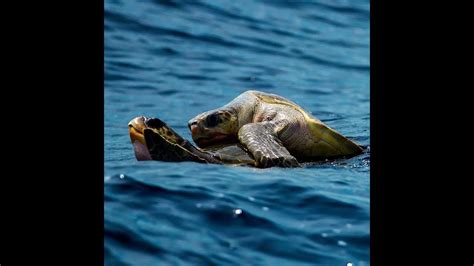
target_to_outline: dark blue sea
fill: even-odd
[[[258,1],[125,1],[106,0],[104,29],[105,47],[105,148],[104,204],[105,214],[105,265],[348,265],[361,266],[370,264],[370,129],[370,63],[369,0]],[[175,163],[153,161],[136,162],[127,129],[128,120],[140,115],[160,118],[187,139],[191,139],[186,122],[199,113],[222,106],[247,89],[254,89],[281,95],[297,103],[334,129],[367,147],[366,153],[350,159],[324,162],[298,169],[272,168],[268,169],[204,164],[189,162]]]

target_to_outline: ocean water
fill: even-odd
[[[265,1],[127,1],[106,0],[104,29],[105,47],[105,116],[104,237],[105,265],[346,265],[350,263],[356,266],[370,264],[370,136],[369,132],[370,112],[370,39],[369,20],[370,8],[368,0]],[[136,116],[143,115],[160,118],[186,138],[191,139],[186,122],[199,113],[222,106],[248,88],[278,94],[293,100],[325,123],[368,148],[365,153],[351,159],[325,162],[299,169],[270,168],[266,169],[218,165],[208,165],[189,162],[177,163],[150,161],[136,162],[128,134],[127,122]]]

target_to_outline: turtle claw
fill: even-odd
[[[285,159],[283,162],[283,167],[291,168],[294,167],[302,167],[300,163],[295,159],[297,158],[292,157],[291,158]]]
[[[290,155],[289,156],[283,155],[278,156],[268,155],[264,155],[260,152],[256,152],[256,166],[260,168],[265,168],[277,166],[278,167],[284,167],[288,168],[295,167],[301,167],[301,166],[296,159],[296,158]]]

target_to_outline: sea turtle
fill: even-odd
[[[180,136],[165,123],[157,118],[150,118],[141,116],[133,119],[129,122],[129,131],[132,143],[134,147],[136,158],[139,160],[148,160],[171,161],[175,162],[182,161],[192,161],[204,163],[238,164],[239,165],[255,165],[255,160],[245,150],[241,144],[237,143],[211,146],[205,149],[197,148]]]
[[[219,143],[241,143],[255,160],[255,166],[260,167],[283,166],[298,166],[300,162],[356,155],[363,152],[362,147],[329,127],[304,110],[298,104],[278,95],[253,90],[249,90],[241,94],[223,107],[202,113],[189,121],[188,125],[195,143],[202,148]]]
[[[359,154],[364,150],[359,145],[343,136],[314,117],[292,101],[277,95],[253,90],[249,90],[243,93],[227,104],[220,108],[203,113],[190,120],[188,125],[198,149],[182,138],[168,127],[159,119],[136,118],[129,123],[130,133],[135,150],[138,159],[149,159],[175,161],[188,160],[215,163],[244,163],[264,168],[274,166],[289,167],[300,166],[299,162],[312,161],[323,159],[354,156]]]

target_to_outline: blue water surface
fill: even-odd
[[[369,265],[370,243],[370,190],[369,79],[370,75],[369,0],[264,1],[133,1],[105,0],[105,167],[104,185],[105,233],[105,265],[280,265]],[[294,101],[331,127],[369,148],[364,154],[350,159],[322,163],[297,169],[273,168],[269,169],[201,164],[191,162],[175,163],[151,161],[136,162],[128,134],[127,122],[136,116],[143,115],[161,118],[184,137],[191,139],[186,122],[199,113],[222,106],[247,89],[254,89],[281,95]]]

